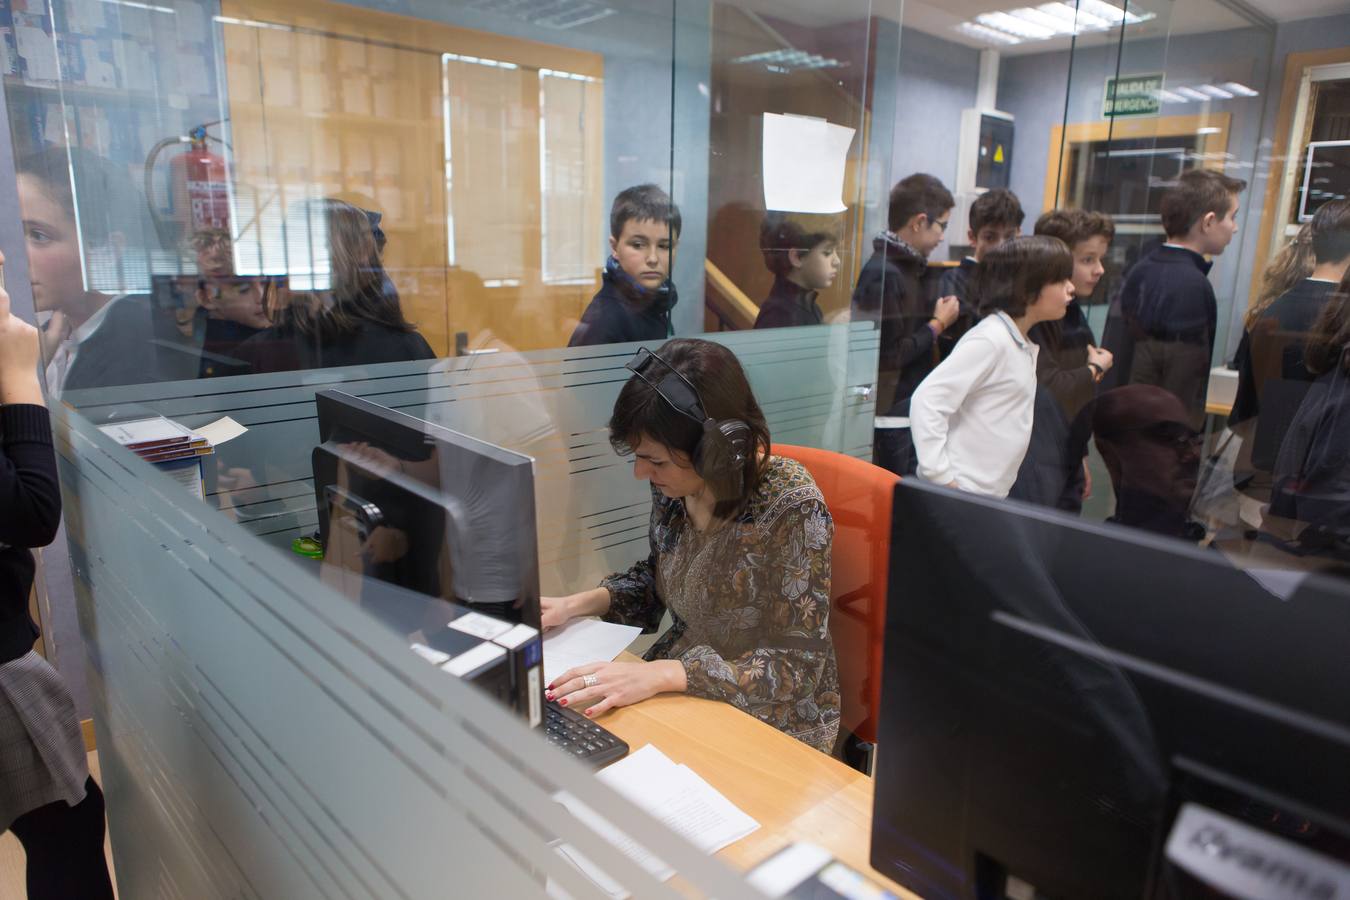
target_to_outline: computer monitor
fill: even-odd
[[[1336,578],[1291,578],[1244,572],[1218,553],[1113,525],[1092,524],[1048,510],[906,481],[895,492],[871,856],[874,868],[927,898],[1329,897],[1350,895],[1350,653],[1346,650],[1350,590]]]
[[[532,460],[525,456],[340,391],[330,390],[315,394],[321,442],[312,457],[320,537],[330,560],[345,559],[363,576],[468,607],[513,622],[540,628],[539,581]],[[411,607],[399,612],[385,611],[391,621],[406,625],[417,615]],[[332,530],[335,521],[345,522],[348,547],[343,551]]]

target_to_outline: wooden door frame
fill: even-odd
[[[1117,138],[1126,139],[1160,137],[1195,136],[1203,129],[1215,129],[1201,135],[1201,151],[1205,158],[1203,167],[1220,171],[1224,168],[1224,154],[1227,148],[1231,114],[1226,112],[1210,112],[1197,115],[1129,118],[1052,126],[1050,150],[1047,161],[1047,171],[1043,194],[1044,210],[1057,208],[1059,188],[1067,179],[1070,154],[1066,152],[1070,144],[1100,142]]]
[[[1278,208],[1281,189],[1289,163],[1291,132],[1304,73],[1308,69],[1324,66],[1350,63],[1350,46],[1330,49],[1289,53],[1286,59],[1273,140],[1257,245],[1252,262],[1252,275],[1248,298],[1249,306],[1257,297],[1264,268],[1271,255],[1271,247],[1277,220],[1280,228],[1284,228],[1283,211]]]

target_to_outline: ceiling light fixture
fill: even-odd
[[[1009,45],[1022,43],[1022,39],[1016,36],[972,22],[963,22],[956,26],[955,30],[975,39],[990,43]]]
[[[1128,0],[1124,9],[1102,0],[1078,0],[1078,9],[1091,15],[1107,20],[1113,28],[1123,22],[1127,24],[1137,24],[1156,17],[1152,12],[1135,13],[1129,10]]]
[[[1208,102],[1214,98],[1191,87],[1178,87],[1176,90],[1177,93],[1182,95],[1189,99],[1204,102]]]
[[[1235,82],[1228,82],[1221,85],[1224,89],[1231,92],[1236,95],[1244,97],[1252,97],[1259,96],[1259,92],[1243,84]]]
[[[1101,30],[1111,27],[1111,21],[1076,8],[1072,3],[1063,2],[1041,4],[1037,9],[1042,12],[1071,24],[1077,32],[1097,30]]]
[[[981,13],[975,17],[975,22],[982,25],[1011,34],[1023,39],[1034,40],[1043,40],[1055,36],[1056,30],[1044,26],[1022,20],[1006,12]]]
[[[1108,30],[1122,24],[1136,24],[1155,18],[1155,14],[1147,11],[1137,13],[1129,11],[1127,0],[1125,9],[1101,0],[1075,0],[1058,0],[1035,6],[983,13],[968,21],[955,25],[955,30],[985,43],[1006,44],[1046,40],[1061,36]]]
[[[1235,95],[1230,92],[1211,84],[1205,84],[1197,86],[1199,91],[1212,97],[1220,99],[1233,99]]]
[[[1158,91],[1158,97],[1162,102],[1175,103],[1185,103],[1190,102],[1188,98],[1170,90],[1163,89]]]

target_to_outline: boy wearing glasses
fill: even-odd
[[[909,401],[916,387],[937,364],[952,343],[942,337],[957,321],[961,305],[954,295],[931,301],[927,287],[927,258],[942,242],[954,202],[952,195],[935,176],[919,173],[903,179],[890,191],[888,229],[874,239],[874,253],[862,269],[852,297],[853,319],[879,322],[881,340],[876,407],[878,417],[873,460],[898,474],[912,474],[916,463],[908,427]]]

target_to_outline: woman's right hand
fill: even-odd
[[[569,597],[540,597],[541,615],[541,625],[544,630],[555,628],[564,624],[572,617],[568,609]]]
[[[541,597],[541,626],[545,630],[562,626],[572,619],[587,616],[602,616],[609,611],[611,599],[608,588],[601,587],[561,597]]]

